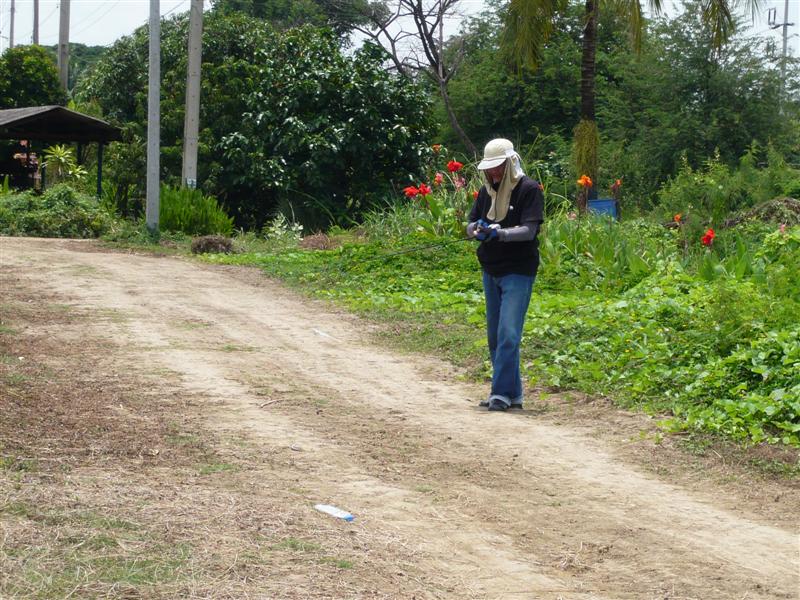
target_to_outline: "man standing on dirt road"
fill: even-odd
[[[541,185],[523,173],[519,157],[509,140],[498,138],[486,143],[483,158],[477,168],[483,173],[485,181],[476,198],[470,213],[467,235],[480,241],[477,254],[482,270],[486,309],[487,337],[493,370],[491,392],[488,399],[479,403],[490,411],[505,411],[511,408],[521,409],[523,405],[523,390],[520,372],[520,345],[524,322],[539,264],[538,231],[543,220],[544,200]]]

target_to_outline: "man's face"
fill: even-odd
[[[499,165],[495,167],[485,170],[486,175],[492,183],[496,183],[500,182],[502,178],[505,171],[506,165],[505,161]]]

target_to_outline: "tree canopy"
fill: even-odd
[[[46,50],[40,46],[17,46],[5,51],[0,58],[0,109],[47,105],[66,105],[67,95],[61,88],[57,68],[54,60]]]
[[[240,13],[270,22],[275,28],[284,29],[303,25],[328,26],[341,36],[350,32],[356,24],[364,23],[369,12],[369,0],[213,0],[214,10],[223,14]]]
[[[307,26],[278,33],[266,22],[249,18],[243,13],[210,12],[204,26],[198,181],[205,192],[215,194],[228,208],[239,226],[259,227],[279,209],[315,228],[350,220],[386,199],[420,167],[420,146],[425,142],[429,125],[428,103],[423,92],[415,85],[382,69],[385,53],[371,45],[347,56],[342,52],[339,39],[330,31]],[[113,45],[76,90],[81,101],[96,100],[106,117],[124,126],[130,146],[113,148],[108,161],[112,179],[142,193],[144,149],[146,130],[147,29],[142,28]],[[187,20],[185,14],[162,23],[162,180],[178,183],[180,177],[185,95]]]
[[[772,144],[786,154],[795,151],[797,104],[788,103],[780,111],[780,82],[775,64],[766,50],[766,40],[755,35],[735,34],[721,50],[714,49],[712,32],[690,5],[679,17],[651,20],[642,35],[640,54],[631,54],[626,22],[613,13],[601,14],[598,30],[596,80],[598,125],[604,142],[599,152],[600,180],[606,184],[623,177],[627,189],[642,198],[654,199],[657,188],[678,169],[683,155],[691,166],[698,167],[718,150],[722,160],[733,165],[754,142],[763,147]],[[451,87],[451,97],[460,121],[471,137],[482,141],[501,134],[528,145],[538,140],[538,159],[568,165],[571,130],[579,115],[578,79],[581,54],[582,5],[575,2],[559,14],[552,33],[542,51],[537,71],[509,67],[500,51],[499,21],[503,18],[502,8],[493,10],[472,21],[466,31],[468,55]],[[789,63],[789,91],[796,89],[796,65]],[[447,143],[456,143],[458,138],[444,127],[441,133]],[[550,159],[545,155],[551,150],[558,154]]]

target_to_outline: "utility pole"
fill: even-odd
[[[58,54],[58,60],[59,76],[62,87],[65,91],[68,91],[69,55],[69,39],[70,17],[70,0],[61,0],[60,5],[59,37]]]
[[[11,0],[10,5],[10,16],[9,39],[9,49],[14,47],[14,33],[15,11],[15,0]]]
[[[197,185],[197,172],[200,96],[202,45],[203,11],[203,0],[191,0],[188,45],[188,60],[185,111],[183,167],[182,172],[182,179],[185,186],[194,189]]]
[[[146,224],[151,233],[157,233],[159,226],[160,194],[160,85],[160,4],[159,0],[150,0],[149,33],[149,69],[148,94],[147,160],[146,203]]]
[[[39,0],[33,0],[33,11],[34,9],[33,18],[33,37],[32,41],[34,45],[39,45]]]
[[[780,66],[782,97],[785,89],[786,66],[787,58],[788,26],[794,26],[794,23],[788,23],[789,0],[785,0],[784,7],[784,14],[783,23],[776,23],[776,17],[777,9],[773,8],[768,10],[768,25],[773,29],[782,28],[782,56]]]

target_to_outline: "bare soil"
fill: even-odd
[[[601,399],[528,393],[526,411],[496,414],[477,409],[486,387],[464,382],[455,368],[435,358],[389,351],[376,340],[376,326],[299,296],[251,269],[211,267],[187,259],[105,251],[94,242],[0,238],[0,597],[227,598],[778,599],[800,599],[799,481],[753,470],[753,459],[792,465],[799,458],[794,450],[772,449],[744,452],[727,445],[693,446],[679,437],[663,437],[647,416],[620,411]],[[356,515],[350,524],[313,510],[316,503],[334,504]]]

